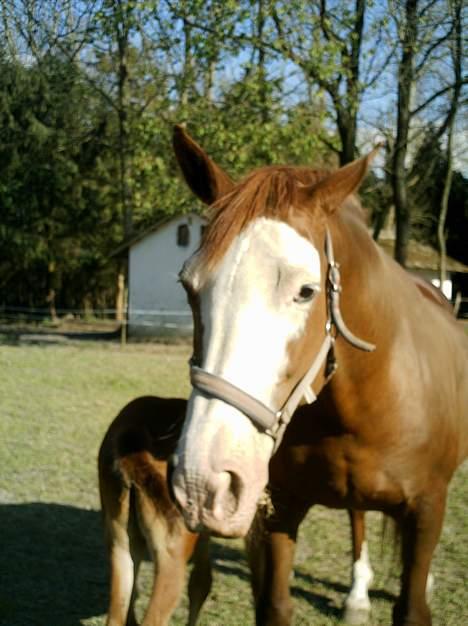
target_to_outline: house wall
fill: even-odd
[[[192,317],[185,293],[178,280],[178,274],[184,262],[199,246],[203,221],[197,214],[175,218],[132,246],[129,252],[129,331],[131,335],[165,335],[169,334],[186,335],[192,333]],[[178,226],[185,224],[189,227],[189,245],[180,247],[177,242]]]

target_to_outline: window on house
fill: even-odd
[[[190,240],[190,232],[188,224],[180,224],[177,229],[177,245],[181,247],[188,247]]]

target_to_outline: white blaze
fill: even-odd
[[[218,268],[214,280],[209,284],[201,299],[201,312],[204,325],[204,369],[225,378],[265,403],[271,405],[276,384],[287,365],[287,346],[290,340],[302,335],[310,307],[296,304],[294,299],[303,284],[320,285],[320,259],[316,249],[293,229],[284,223],[266,218],[260,218],[251,224],[234,242]]]

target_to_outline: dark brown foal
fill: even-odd
[[[154,582],[150,601],[143,620],[143,626],[166,626],[184,590],[186,566],[191,557],[194,563],[189,582],[189,626],[195,626],[201,608],[210,591],[212,578],[207,536],[199,536],[186,530],[181,516],[171,500],[166,484],[167,460],[174,450],[185,416],[186,400],[166,399],[148,396],[136,399],[125,406],[109,427],[101,446],[98,459],[100,495],[105,533],[110,563],[110,595],[107,626],[137,626],[134,608],[136,596],[136,581],[141,560],[149,553],[154,563]]]

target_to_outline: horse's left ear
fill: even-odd
[[[368,155],[352,162],[331,173],[316,184],[307,189],[308,202],[319,203],[324,210],[328,212],[332,212],[341,206],[341,205],[348,196],[357,191],[366,175],[370,164],[381,146],[377,145]]]
[[[190,136],[181,125],[175,125],[173,132],[173,145],[176,157],[188,185],[191,189],[204,203],[209,205],[230,191],[234,184],[232,180],[205,152]]]

